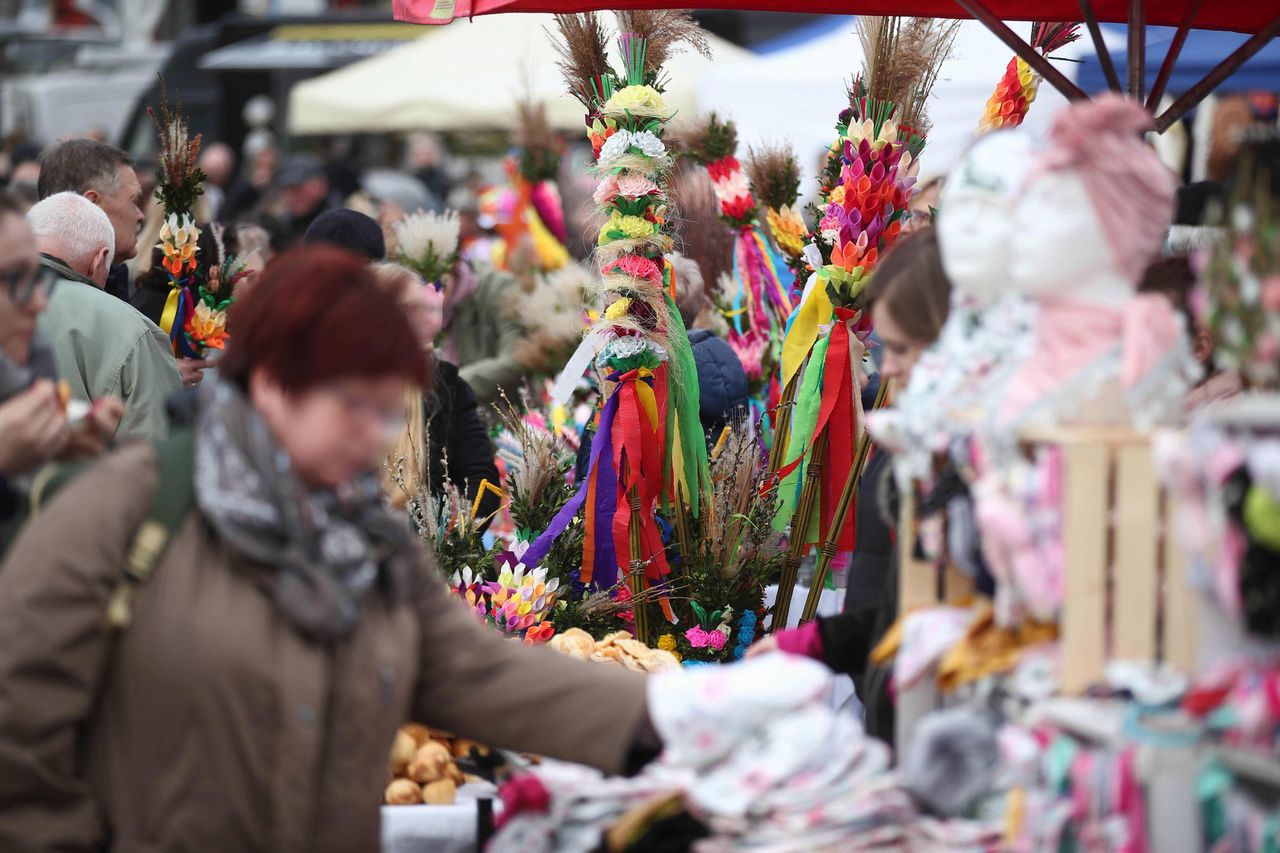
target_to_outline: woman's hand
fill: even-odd
[[[29,389],[0,404],[0,473],[10,476],[29,472],[43,464],[63,449],[69,439],[69,426],[54,383],[48,380],[38,380]]]
[[[747,651],[746,658],[752,658],[779,651],[778,641],[775,635],[768,635],[750,646]]]

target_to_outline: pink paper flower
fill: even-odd
[[[636,173],[627,173],[616,180],[616,195],[632,199],[636,199],[658,193],[660,189],[657,184],[644,175]]]
[[[600,182],[594,193],[593,198],[594,202],[599,206],[605,206],[614,200],[619,194],[619,181],[616,176],[610,175]]]
[[[693,648],[705,648],[712,642],[710,634],[700,627],[696,626],[685,632],[685,637]]]
[[[662,272],[657,263],[650,259],[636,255],[624,255],[603,269],[602,273],[606,275],[625,275],[631,278],[650,282],[656,284],[662,284]]]
[[[706,633],[711,648],[716,651],[720,651],[724,649],[727,641],[726,635],[721,632],[717,630]]]

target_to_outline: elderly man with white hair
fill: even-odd
[[[125,410],[116,436],[164,437],[169,430],[164,401],[182,386],[169,339],[160,328],[128,304],[105,293],[104,287],[116,249],[113,225],[105,212],[83,196],[63,191],[40,201],[26,214],[44,264],[60,277],[38,326],[53,343],[60,377],[67,380],[75,397],[89,401],[113,396],[124,401]]]

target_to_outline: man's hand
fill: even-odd
[[[197,386],[202,380],[204,370],[213,366],[213,361],[204,359],[197,359],[177,358],[177,365],[184,386]]]
[[[0,473],[11,476],[29,472],[37,468],[63,449],[69,439],[69,426],[54,383],[48,380],[38,380],[31,388],[0,404]]]
[[[110,440],[114,436],[124,412],[124,402],[114,398],[103,398],[96,401],[84,419],[71,427],[69,440],[60,454],[61,458],[82,457],[96,457],[105,451]]]

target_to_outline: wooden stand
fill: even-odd
[[[1065,556],[1065,599],[1061,618],[1062,686],[1066,693],[1079,693],[1102,680],[1107,660],[1164,661],[1188,673],[1196,669],[1196,599],[1185,578],[1185,561],[1169,521],[1171,506],[1156,477],[1149,434],[1126,428],[1092,427],[1039,430],[1023,435],[1030,442],[1060,446],[1064,460],[1063,529]]]

